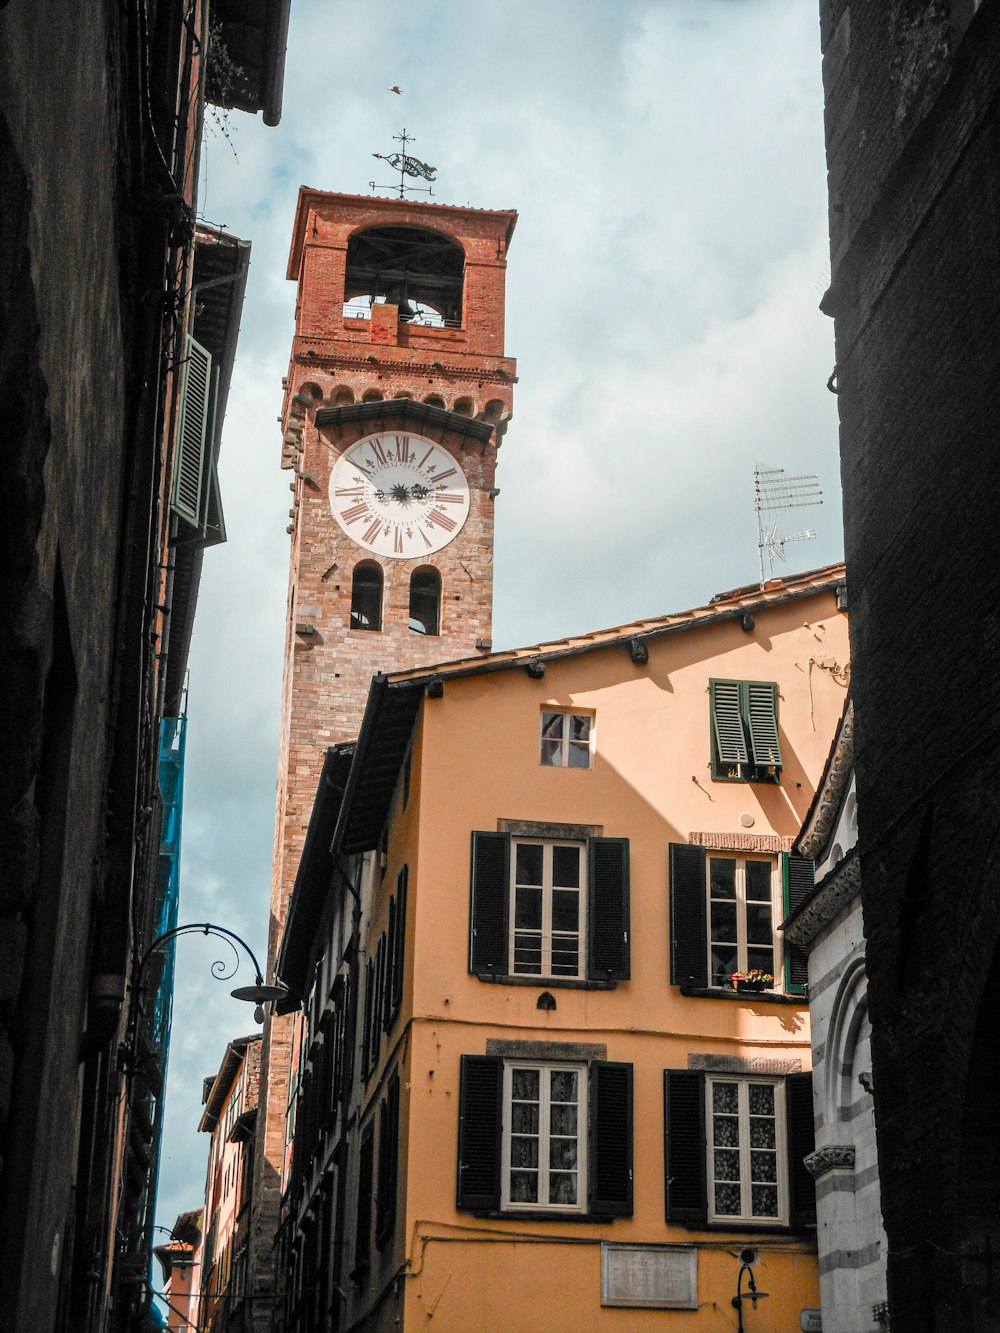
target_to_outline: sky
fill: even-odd
[[[214,921],[245,937],[263,962],[266,950],[291,502],[278,422],[293,327],[295,286],[284,277],[299,185],[361,195],[396,178],[373,154],[395,151],[394,135],[406,128],[412,153],[436,168],[435,200],[519,212],[507,268],[506,352],[519,362],[513,417],[499,457],[496,517],[494,646],[499,650],[693,607],[757,577],[754,467],[817,475],[824,505],[775,517],[782,535],[815,528],[816,539],[790,545],[779,575],[842,559],[836,399],[825,387],[834,363],[833,325],[817,308],[829,277],[818,6],[808,0],[507,0],[501,5],[455,0],[292,0],[282,121],[275,129],[237,111],[206,122],[200,215],[252,242],[251,268],[219,465],[228,541],[206,553],[190,666],[180,922]],[[229,997],[229,988],[254,980],[248,964],[228,986],[213,979],[210,964],[223,953],[209,938],[180,939],[157,1221],[165,1226],[202,1201],[208,1136],[199,1134],[202,1078],[218,1071],[229,1039],[255,1030],[250,1008]]]

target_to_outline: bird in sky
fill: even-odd
[[[401,95],[401,91],[400,87],[396,85],[392,85],[387,90],[398,95]]]

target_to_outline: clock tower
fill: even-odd
[[[282,464],[290,477],[290,564],[268,963],[273,966],[326,751],[331,744],[356,739],[372,675],[490,651],[492,629],[493,516],[497,455],[511,414],[516,362],[504,355],[504,290],[506,259],[517,214],[301,188],[287,274],[297,285],[295,331],[282,411]],[[274,1277],[273,1252],[283,1171],[292,1019],[272,1018],[265,1027],[250,1263],[257,1308],[265,1312]]]

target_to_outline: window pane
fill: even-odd
[[[542,765],[551,766],[561,766],[562,749],[561,742],[543,739],[541,745],[541,754],[540,758]]]
[[[576,932],[579,925],[579,916],[580,896],[578,891],[561,889],[553,891],[552,898],[552,926],[554,931],[563,932]]]
[[[565,1103],[570,1102],[575,1104],[577,1100],[577,1089],[578,1073],[574,1070],[553,1070],[551,1074],[550,1091],[551,1101]]]
[[[564,888],[578,888],[580,883],[580,848],[575,846],[555,845],[552,850],[552,882],[555,887]]]
[[[519,884],[542,885],[543,848],[541,844],[516,843],[516,882]]]
[[[551,953],[551,976],[556,977],[579,977],[579,948],[575,937],[571,940],[556,937],[553,941]]]
[[[559,741],[562,737],[564,714],[556,712],[542,712],[542,737]]]
[[[751,1180],[756,1183],[777,1183],[777,1161],[775,1152],[755,1151],[751,1153]]]
[[[716,1115],[713,1119],[713,1144],[717,1147],[739,1147],[739,1134],[737,1118],[733,1117]]]
[[[749,1140],[752,1148],[774,1148],[776,1144],[775,1123],[772,1118],[750,1117]]]
[[[538,1182],[537,1173],[522,1171],[512,1171],[510,1177],[510,1198],[512,1203],[526,1203],[537,1202],[537,1190]]]
[[[577,1201],[577,1178],[576,1173],[560,1172],[552,1172],[550,1178],[549,1201],[554,1204],[567,1205],[575,1205]]]
[[[530,888],[518,887],[515,892],[515,927],[519,929],[534,930],[540,930],[542,922],[542,892],[540,888]]]
[[[758,969],[774,975],[773,950],[769,948],[765,949],[759,946],[748,949],[747,955],[747,969]]]
[[[511,1114],[512,1133],[517,1134],[537,1134],[539,1121],[538,1105],[527,1102],[518,1103],[516,1102],[512,1105]]]
[[[551,1133],[558,1135],[577,1135],[577,1107],[575,1103],[564,1103],[551,1106]]]
[[[589,745],[571,742],[567,748],[568,767],[580,769],[590,768],[590,754]]]
[[[731,1082],[714,1082],[713,1087],[713,1110],[719,1113],[736,1114],[738,1107],[738,1089],[736,1084]]]
[[[569,723],[569,740],[589,742],[591,722],[591,717],[583,715],[570,715],[568,719]]]
[[[749,1087],[749,1107],[751,1115],[768,1115],[773,1116],[775,1112],[775,1085],[751,1083]]]
[[[532,975],[541,975],[541,944],[539,934],[526,932],[515,932],[513,970],[515,974]]]
[[[738,1181],[740,1177],[740,1151],[729,1149],[716,1149],[713,1158],[715,1180],[723,1180]]]
[[[741,1209],[741,1191],[739,1185],[717,1183],[714,1190],[715,1208],[716,1214],[723,1216],[739,1216]]]
[[[550,1167],[554,1169],[574,1169],[577,1165],[577,1142],[575,1137],[554,1137],[550,1142]]]
[[[771,872],[772,868],[770,862],[748,860],[745,864],[746,886],[746,895],[748,900],[766,902],[771,902]]]
[[[538,1142],[537,1137],[518,1137],[514,1136],[511,1140],[511,1168],[537,1168],[538,1162]]]
[[[772,940],[771,919],[771,904],[755,903],[747,905],[747,940],[750,945],[771,945]]]
[[[712,858],[709,863],[710,867],[710,890],[712,898],[727,898],[736,899],[736,860],[728,858]]]
[[[711,905],[711,941],[716,942],[731,943],[735,945],[737,934],[736,903],[718,902],[713,901]]]
[[[711,953],[712,985],[721,985],[726,983],[733,972],[738,971],[738,956],[735,945],[728,949],[719,945],[714,945]]]
[[[752,1216],[757,1217],[778,1217],[778,1193],[776,1185],[760,1185],[754,1184],[751,1188],[751,1198]]]
[[[512,1098],[516,1101],[530,1101],[537,1102],[539,1093],[539,1070],[530,1068],[514,1068],[512,1072]]]

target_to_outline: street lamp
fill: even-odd
[[[241,946],[253,964],[256,976],[255,985],[236,988],[230,992],[234,998],[255,1004],[254,1019],[258,1024],[264,1021],[264,1004],[282,999],[287,993],[287,988],[280,985],[266,985],[257,959],[250,947],[240,936],[228,929],[208,922],[177,926],[159,935],[150,945],[136,966],[130,988],[135,994],[141,990],[147,965],[155,952],[172,939],[187,933],[200,933],[224,939],[232,950],[235,958],[235,965],[230,966],[221,960],[216,960],[211,967],[212,975],[220,980],[227,980],[233,976],[239,965],[239,954],[235,945]]]

